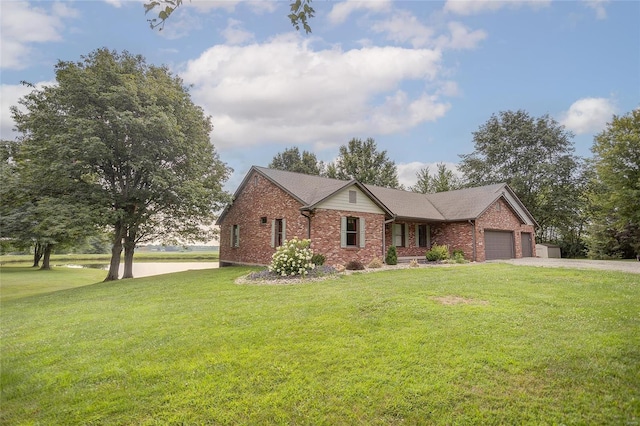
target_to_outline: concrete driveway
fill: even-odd
[[[598,260],[576,259],[537,258],[529,257],[528,258],[497,260],[486,261],[488,262],[507,263],[517,265],[535,266],[544,267],[556,267],[582,269],[590,269],[607,270],[625,272],[629,273],[640,274],[640,262],[636,261]]]

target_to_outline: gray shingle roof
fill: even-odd
[[[311,208],[340,190],[351,185],[356,185],[372,195],[372,200],[391,215],[397,218],[429,220],[430,221],[456,221],[476,219],[502,195],[524,222],[536,223],[534,219],[505,183],[431,194],[422,194],[400,190],[361,184],[355,180],[347,181],[253,166],[252,168],[269,179],[284,190],[300,201],[303,207]],[[237,190],[243,189],[246,178]],[[252,173],[248,172],[247,177]]]
[[[311,206],[315,204],[341,189],[350,184],[350,182],[317,176],[291,172],[255,166],[253,167],[300,201],[306,206]]]

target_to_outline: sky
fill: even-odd
[[[58,60],[79,60],[81,56],[101,47],[143,55],[150,64],[165,65],[188,85],[193,101],[211,116],[214,129],[210,137],[222,161],[235,170],[224,188],[233,193],[252,165],[267,166],[275,155],[292,146],[315,153],[320,161],[335,161],[339,147],[354,138],[372,138],[397,166],[400,183],[408,187],[416,182],[416,172],[427,166],[433,173],[440,161],[455,169],[461,155],[474,152],[473,133],[500,111],[525,109],[533,118],[547,114],[574,133],[575,153],[589,158],[594,136],[603,130],[614,114],[624,114],[640,106],[640,1],[578,0],[495,1],[491,0],[461,1],[313,0],[316,15],[310,21],[312,34],[294,30],[287,16],[289,1],[188,1],[171,16],[162,31],[150,30],[141,0],[48,1],[1,1],[0,135],[4,139],[16,138],[9,108],[31,89],[19,83],[24,80],[37,86],[55,83],[54,67]]]

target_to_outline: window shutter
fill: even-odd
[[[404,226],[404,235],[405,239],[403,243],[404,248],[405,247],[409,247],[409,225],[405,223]]]
[[[237,226],[237,232],[236,247],[240,247],[240,228],[238,224]]]
[[[271,233],[271,246],[272,248],[275,247],[276,231],[276,220],[274,219],[272,220]]]
[[[415,247],[419,247],[420,239],[419,230],[420,226],[419,224],[415,224],[414,230],[415,246]]]
[[[283,244],[285,240],[286,242],[286,219],[283,218],[282,221],[282,238]]]
[[[430,225],[426,225],[426,238],[427,248],[430,248],[431,244],[430,238],[430,234],[431,230],[430,229]]]
[[[365,248],[365,233],[366,235],[365,218],[360,216],[359,221],[359,245],[361,248]]]
[[[340,244],[341,248],[345,248],[346,246],[346,238],[347,218],[345,217],[341,217],[340,239]]]

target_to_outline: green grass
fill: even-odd
[[[494,264],[441,268],[423,268],[360,274],[315,283],[281,286],[234,285],[233,279],[250,271],[245,268],[224,268],[97,284],[12,300],[2,304],[2,389],[0,422],[4,424],[295,424],[323,425],[358,424],[606,424],[637,425],[640,421],[640,287],[638,275],[609,272],[527,267]]]
[[[158,260],[175,261],[219,261],[219,251],[194,251],[192,252],[136,252],[134,256],[134,261],[154,261]],[[86,263],[109,262],[111,254],[51,254],[51,264],[62,263]],[[0,255],[0,265],[14,264],[29,265],[33,264],[33,255]]]
[[[106,271],[97,269],[89,269],[55,268],[48,271],[42,271],[37,268],[18,266],[0,267],[0,302],[2,302],[43,293],[48,293],[71,288],[83,286],[101,281],[106,277]]]

